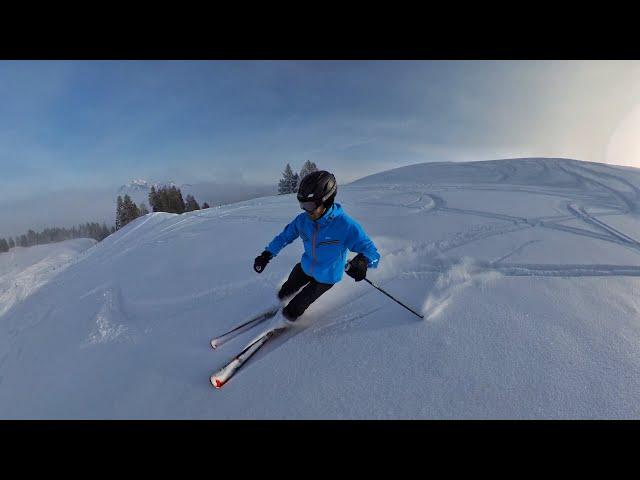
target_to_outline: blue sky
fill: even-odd
[[[619,61],[173,61],[0,61],[0,183],[5,199],[27,197],[37,192],[121,184],[135,178],[189,182],[205,181],[261,183],[275,183],[288,161],[296,171],[307,158],[332,171],[344,182],[393,167],[422,162],[474,160],[528,156],[556,156],[640,166],[640,159],[630,158],[636,132],[640,138],[640,125],[630,124],[640,103],[640,61]],[[614,137],[619,148],[610,147]]]

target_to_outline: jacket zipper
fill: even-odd
[[[310,273],[312,273],[315,266],[317,260],[315,251],[316,249],[316,243],[317,235],[319,228],[318,224],[314,223],[315,230],[312,239],[312,250],[313,262],[312,264]]]

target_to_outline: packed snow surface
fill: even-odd
[[[346,277],[308,309],[295,326],[260,350],[221,390],[214,390],[208,378],[257,334],[253,329],[213,351],[208,342],[267,305],[303,252],[300,239],[286,247],[259,276],[252,269],[253,260],[300,210],[294,195],[267,197],[181,215],[154,213],[138,219],[83,253],[54,277],[24,277],[22,290],[7,290],[7,265],[0,263],[1,292],[11,291],[0,302],[0,362],[0,418],[157,418],[161,419],[300,418],[380,419],[445,418],[638,418],[640,414],[640,170],[562,159],[516,159],[465,163],[429,163],[394,169],[339,187],[337,202],[367,230],[382,255],[380,267],[367,273],[370,280],[426,316],[422,320],[365,283]]]

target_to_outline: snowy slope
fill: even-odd
[[[2,315],[6,312],[16,303],[22,301],[56,275],[61,272],[81,253],[95,244],[95,239],[75,239],[57,243],[27,247],[16,247],[5,253],[0,254],[0,322]]]
[[[369,278],[404,301],[426,312],[422,321],[365,283],[346,278],[312,306],[292,329],[259,352],[221,391],[212,389],[208,377],[257,333],[251,331],[214,351],[207,342],[268,302],[303,250],[299,240],[285,249],[260,276],[251,270],[253,259],[299,210],[293,195],[269,197],[182,215],[158,213],[142,217],[94,247],[0,319],[0,418],[638,418],[640,414],[640,189],[640,170],[559,159],[517,159],[487,162],[421,164],[377,174],[339,188],[338,202],[367,229],[382,254],[380,268],[369,272]]]

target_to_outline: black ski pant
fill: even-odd
[[[333,286],[333,284],[329,284],[317,282],[313,277],[307,275],[303,270],[300,263],[297,263],[291,272],[287,280],[282,286],[277,296],[281,299],[292,295],[304,286],[304,287],[286,306],[283,310],[284,316],[291,321],[295,321],[312,303]]]

